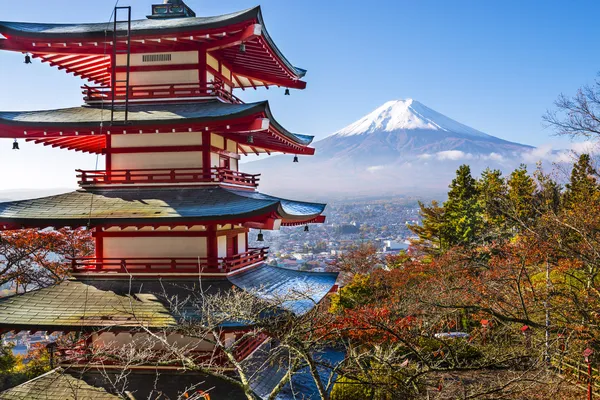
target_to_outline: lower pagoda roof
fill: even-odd
[[[312,154],[315,150],[307,147],[313,140],[312,136],[297,134],[288,131],[276,121],[267,101],[244,104],[227,103],[216,100],[191,103],[144,105],[129,105],[128,110],[128,125],[110,126],[111,114],[110,107],[88,106],[49,110],[0,112],[1,137],[14,138],[25,138],[49,144],[56,143],[60,148],[62,143],[68,140],[70,144],[68,148],[99,153],[106,146],[104,134],[168,133],[173,131],[186,132],[190,130],[199,132],[208,128],[211,132],[224,135],[244,143],[248,142],[248,136],[252,135],[252,147],[302,154]],[[125,120],[125,110],[116,108],[114,117],[115,121]],[[91,136],[96,136],[94,146],[89,147]]]
[[[185,224],[206,222],[219,223],[260,223],[268,219],[281,219],[283,224],[291,225],[309,222],[319,222],[326,205],[288,200],[250,191],[225,189],[220,187],[188,188],[171,188],[83,189],[68,193],[41,198],[0,203],[0,228],[7,229],[27,227],[43,227],[128,225]]]
[[[186,390],[191,399],[198,390],[203,390],[213,398],[220,399],[241,400],[247,398],[240,388],[219,378],[209,375],[191,371],[159,370],[161,371],[131,369],[126,371],[126,379],[121,374],[121,370],[100,370],[93,368],[81,369],[61,367],[0,393],[0,399],[5,400],[111,400],[124,399],[119,392],[124,388],[130,393],[131,399],[138,400],[159,398],[164,400],[185,398]]]
[[[133,279],[104,278],[100,279],[72,278],[52,286],[0,299],[0,330],[5,331],[33,330],[38,331],[67,331],[75,329],[132,329],[142,326],[153,329],[174,327],[183,322],[201,318],[196,301],[202,298],[199,293],[207,295],[228,292],[235,287],[249,291],[266,300],[272,300],[284,297],[289,300],[282,305],[284,309],[299,314],[306,312],[323,299],[334,285],[338,274],[296,271],[264,265],[224,279]],[[180,315],[174,315],[168,305],[176,298],[182,305]],[[232,322],[223,327],[240,328],[246,324]]]

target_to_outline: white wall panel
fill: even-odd
[[[168,257],[179,258],[196,257],[205,258],[207,255],[207,238],[203,237],[178,237],[168,236],[166,237],[105,237],[103,242],[104,254],[104,258]]]
[[[159,169],[178,168],[202,168],[202,152],[164,152],[160,153],[141,153],[119,154],[113,154],[111,157],[112,169],[150,169],[155,168]]]
[[[238,242],[238,253],[243,253],[247,251],[246,246],[246,234],[244,233],[240,233],[242,234],[238,234],[237,238]]]
[[[218,256],[219,258],[223,258],[227,256],[227,237],[225,236],[220,236],[217,238],[218,250]]]
[[[158,133],[135,135],[115,135],[111,136],[111,147],[116,148],[149,147],[166,146],[177,146],[198,145],[202,145],[202,133],[196,132],[181,132],[177,133]]]

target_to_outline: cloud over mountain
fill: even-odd
[[[330,196],[415,194],[445,191],[459,164],[469,163],[475,175],[487,167],[503,169],[507,173],[523,162],[532,164],[539,160],[558,161],[567,157],[568,152],[558,152],[546,147],[537,148],[505,140],[482,132],[458,122],[412,99],[387,102],[348,126],[315,143],[316,155],[312,157],[300,157],[301,164],[292,164],[289,156],[277,156],[246,164],[245,170],[263,173],[262,188],[268,191],[276,191],[280,194],[312,194],[322,198]],[[574,145],[574,150],[589,149],[589,145]]]

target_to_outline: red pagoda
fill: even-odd
[[[115,343],[132,344],[139,325],[158,330],[181,323],[163,298],[187,290],[253,290],[265,295],[294,289],[300,284],[312,287],[311,301],[290,305],[293,312],[304,312],[318,302],[333,288],[337,274],[300,272],[265,265],[268,248],[249,248],[250,229],[257,229],[257,242],[263,242],[262,231],[324,222],[324,205],[282,199],[257,192],[260,177],[239,171],[240,156],[277,152],[296,156],[313,154],[312,137],[291,133],[275,120],[267,102],[245,104],[233,91],[278,86],[288,94],[290,89],[305,89],[305,71],[290,64],[268,34],[259,7],[222,16],[198,17],[183,1],[168,0],[154,7],[146,20],[131,20],[131,7],[116,7],[114,21],[108,23],[70,24],[0,22],[0,49],[24,53],[26,63],[41,61],[88,81],[83,87],[84,106],[42,111],[0,112],[0,137],[105,156],[105,170],[77,170],[79,191],[36,199],[0,203],[0,229],[89,227],[95,240],[95,257],[72,259],[72,277],[57,285],[0,299],[0,329],[2,333],[23,331],[76,332],[84,337],[77,351]],[[93,358],[80,365],[72,358],[57,359],[58,369],[0,394],[1,399],[119,398],[96,371]],[[129,397],[147,399],[148,370],[162,372],[156,383],[166,398],[177,398],[188,385],[204,381],[213,398],[235,398],[239,393],[206,375],[179,372],[174,366],[138,365],[131,368]],[[269,338],[261,337],[240,345],[239,362],[248,357]],[[241,323],[224,330],[228,340],[235,340],[245,329]],[[199,355],[214,351],[209,343],[195,343]],[[175,335],[168,340],[190,343],[189,337]],[[74,387],[82,391],[78,398],[68,394]]]

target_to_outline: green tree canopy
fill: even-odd
[[[469,165],[461,165],[457,171],[456,175],[449,187],[448,198],[444,204],[445,212],[445,222],[448,238],[450,245],[463,245],[473,243],[477,238],[483,227],[483,222],[476,180],[472,177]]]

